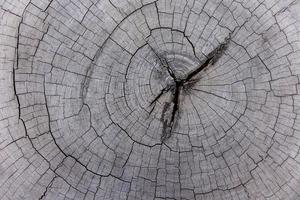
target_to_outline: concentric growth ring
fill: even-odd
[[[300,195],[298,188],[300,163],[299,154],[299,99],[299,25],[294,9],[299,7],[297,1],[286,1],[176,0],[86,0],[16,1],[16,5],[11,4],[16,10],[9,8],[7,0],[3,6],[3,13],[13,20],[0,24],[4,31],[16,30],[15,49],[6,51],[3,63],[10,64],[15,94],[11,99],[18,109],[10,109],[16,119],[0,119],[8,121],[7,129],[12,139],[2,149],[13,149],[0,156],[0,190],[0,197],[6,199],[213,199],[298,199]],[[20,191],[14,192],[9,184],[20,182]]]

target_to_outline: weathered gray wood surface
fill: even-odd
[[[300,16],[300,0],[94,0],[0,0],[0,199],[100,199],[130,199],[217,199],[274,199],[295,200],[300,199]]]

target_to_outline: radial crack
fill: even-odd
[[[195,83],[196,80],[193,80],[194,77],[198,75],[201,71],[205,70],[210,65],[211,65],[215,64],[222,55],[227,48],[231,37],[231,33],[225,40],[224,43],[222,43],[210,53],[208,54],[207,58],[203,64],[202,64],[197,68],[189,73],[188,74],[185,79],[178,80],[178,79],[173,72],[172,67],[171,69],[168,65],[166,66],[171,77],[173,78],[175,86],[174,93],[172,99],[172,104],[173,104],[171,113],[170,120],[165,119],[165,113],[168,108],[164,107],[162,116],[161,120],[163,123],[163,132],[161,137],[161,141],[164,142],[169,138],[171,137],[171,133],[174,125],[175,119],[175,117],[179,109],[180,101],[180,96],[181,90],[184,85],[186,86],[190,86],[189,82]],[[164,89],[163,88],[157,97],[152,101],[150,105],[151,105],[157,101],[164,93],[170,91],[165,88]],[[159,56],[160,60],[162,59]]]
[[[163,88],[159,94],[155,97],[156,98],[152,100],[150,104],[151,105],[153,105],[156,101],[160,99],[161,96],[170,90],[170,88],[166,87],[164,88]]]

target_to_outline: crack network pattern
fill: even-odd
[[[295,0],[46,0],[0,0],[0,199],[98,199],[127,200],[152,199],[234,199],[245,200],[249,199],[300,200],[300,13],[300,2]]]

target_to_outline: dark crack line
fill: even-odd
[[[55,175],[48,185],[46,186],[46,190],[45,191],[39,199],[40,200],[41,200],[45,197],[47,192],[48,192],[49,188],[51,188],[51,185],[52,187],[54,180],[59,176]]]
[[[163,96],[163,94],[167,93],[170,89],[170,87],[166,87],[164,88],[163,88],[159,94],[155,97],[156,98],[152,100],[150,104],[151,105],[152,105],[157,102],[157,100],[161,99],[159,98]]]
[[[170,75],[173,79],[175,83],[175,89],[172,100],[173,105],[170,120],[166,119],[165,118],[165,113],[168,109],[169,105],[170,104],[166,104],[168,107],[165,106],[163,110],[161,120],[163,124],[163,132],[161,136],[161,142],[164,143],[167,139],[171,137],[171,133],[175,123],[175,116],[176,116],[179,109],[181,89],[185,86],[185,83],[190,83],[190,80],[194,82],[193,78],[208,67],[209,66],[215,64],[218,60],[223,54],[226,50],[231,39],[231,34],[229,34],[229,36],[225,38],[225,39],[224,43],[222,43],[210,53],[208,55],[206,61],[197,68],[188,74],[185,79],[179,80],[177,78],[169,66],[167,66],[168,71]],[[151,105],[155,102],[163,95],[166,90],[166,88],[164,88],[159,94],[151,103],[150,105]],[[149,45],[157,57],[161,60],[160,56],[155,52],[153,48]]]
[[[208,59],[201,65],[199,65],[201,66],[187,75],[186,79],[184,79],[184,82],[188,82],[189,81],[195,76],[205,69],[206,69],[206,68],[210,63],[213,57],[212,57]]]
[[[174,104],[172,114],[170,123],[172,124],[170,125],[173,125],[174,119],[176,114],[179,109],[179,100],[180,92],[182,84],[182,82],[176,82],[175,95],[174,93],[173,104]]]
[[[182,84],[182,82],[180,81],[176,81],[175,84],[175,91],[172,100],[173,106],[171,116],[171,118],[168,124],[168,120],[163,118],[164,125],[163,128],[163,133],[161,136],[161,141],[164,142],[169,138],[171,137],[171,133],[174,125],[175,117],[179,109],[180,100],[179,102],[180,96],[180,92]]]

